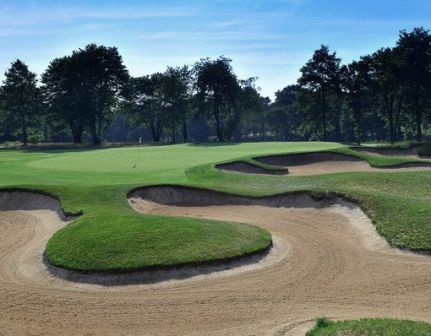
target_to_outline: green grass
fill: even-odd
[[[267,248],[271,241],[271,235],[264,230],[249,225],[192,219],[178,218],[174,219],[160,216],[144,216],[132,215],[119,217],[115,212],[108,211],[102,215],[89,216],[70,225],[66,228],[56,233],[47,245],[46,253],[52,263],[63,268],[85,271],[124,271],[174,266],[180,264],[202,263],[210,261],[237,257],[249,254]]]
[[[417,148],[417,151],[420,156],[425,156],[423,157],[431,156],[431,143],[427,142],[417,142],[407,141],[403,141],[401,142],[397,142],[393,144],[367,144],[367,147],[368,146],[380,149],[397,150],[401,151],[404,150],[408,150],[413,148]]]
[[[308,336],[427,336],[431,335],[431,324],[420,322],[390,319],[364,319],[352,321],[347,321],[333,322],[326,319],[318,319],[315,327],[305,335]]]
[[[378,157],[353,151],[337,143],[300,142],[296,143],[268,143],[156,146],[87,150],[0,150],[0,186],[42,190],[59,197],[66,212],[84,212],[80,218],[55,234],[48,243],[46,253],[51,263],[66,268],[85,271],[123,271],[232,258],[266,248],[271,242],[270,235],[266,231],[252,226],[204,220],[140,215],[131,209],[126,198],[129,191],[140,186],[159,184],[177,184],[208,188],[238,194],[258,196],[291,191],[305,190],[321,194],[332,190],[358,201],[370,216],[381,234],[394,246],[420,250],[431,250],[431,228],[429,224],[431,216],[431,172],[351,173],[341,173],[328,175],[296,177],[241,174],[224,172],[214,168],[214,164],[234,160],[248,160],[261,155],[310,151],[333,150],[365,159],[375,166],[396,165],[412,161],[406,158]]]
[[[392,143],[392,144],[388,142],[376,143],[363,143],[362,145],[369,147],[372,147],[380,149],[399,150],[407,150],[416,147],[420,146],[422,143],[416,141],[406,140],[402,140],[404,141],[399,141]]]

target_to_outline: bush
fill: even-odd
[[[28,142],[33,143],[31,144],[36,144],[42,142],[44,139],[44,135],[42,133],[38,132],[33,132],[35,133],[31,133],[28,138]]]
[[[418,151],[419,156],[431,156],[431,144],[427,145],[425,145],[419,148]]]

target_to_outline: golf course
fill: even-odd
[[[366,148],[357,149],[331,142],[263,142],[259,143],[192,144],[83,149],[51,149],[47,148],[5,149],[0,151],[0,226],[3,232],[0,242],[0,335],[24,334],[28,327],[37,334],[76,334],[85,327],[96,335],[170,335],[174,334],[243,335],[303,335],[314,326],[316,318],[324,316],[332,320],[370,319],[347,322],[319,321],[309,335],[333,335],[334,330],[353,330],[348,335],[371,335],[373,328],[396,331],[377,335],[428,335],[431,329],[428,324],[402,321],[406,319],[431,322],[431,258],[431,193],[431,160],[408,153],[374,153]]]
[[[431,336],[431,1],[314,1],[304,0],[196,1],[0,0],[1,69],[0,76],[0,336]]]

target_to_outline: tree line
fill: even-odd
[[[140,137],[155,142],[288,140],[316,140],[354,142],[373,141],[396,141],[410,139],[421,141],[431,122],[431,35],[427,29],[416,28],[411,31],[401,31],[395,47],[384,48],[346,64],[328,46],[322,45],[301,69],[301,74],[296,83],[276,92],[274,101],[262,96],[254,78],[239,79],[233,70],[230,59],[222,56],[215,59],[203,58],[191,66],[169,67],[164,71],[141,77],[131,77],[117,48],[91,44],[68,55],[52,60],[40,79],[20,59],[13,62],[7,71],[0,92],[0,141],[20,140],[25,146],[29,142],[73,142],[79,144],[86,140],[97,146],[104,140],[116,142],[133,141]]]

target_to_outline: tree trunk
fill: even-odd
[[[158,143],[156,142],[160,142],[160,135],[156,127],[151,127],[149,128],[153,142]]]
[[[182,129],[183,139],[184,143],[187,143],[188,141],[188,132],[187,125],[186,121],[183,121]]]
[[[172,113],[172,131],[171,129],[172,135],[172,143],[175,143],[176,142],[175,135],[175,115],[176,114]]]
[[[421,142],[422,140],[422,115],[419,102],[419,100],[416,96],[415,103],[415,111],[416,129],[417,133],[416,138],[418,142]]]
[[[27,122],[25,114],[22,114],[22,135],[23,145],[26,146],[27,146],[28,142],[27,125]]]
[[[73,142],[76,144],[81,144],[82,142],[82,134],[74,134],[73,132]]]
[[[389,125],[390,139],[390,143],[393,144],[395,140],[394,134],[395,135],[393,110],[393,104],[394,98],[387,98],[386,101],[387,106],[387,110]]]
[[[395,127],[394,125],[395,131],[395,138],[397,141],[402,140],[401,119],[402,103],[402,99],[398,99],[397,108],[396,107],[395,118],[395,123],[394,121]]]
[[[219,112],[219,108],[217,103],[215,101],[214,103],[214,108],[213,113],[214,111],[214,116],[216,123],[216,129],[217,135],[219,142],[224,142],[224,139],[221,127]]]
[[[83,130],[78,127],[71,126],[71,130],[73,138],[73,142],[76,144],[81,144],[82,142],[82,138]]]
[[[101,140],[99,136],[96,133],[92,133],[92,141],[94,146],[97,146],[101,144]]]
[[[354,110],[353,114],[354,114],[355,121],[357,129],[357,144],[360,145],[362,141],[363,137],[363,130],[361,114],[360,109],[358,106],[355,106],[353,110]]]
[[[101,139],[97,131],[95,123],[93,126],[92,124],[91,130],[92,142],[94,146],[96,146],[101,144]]]
[[[322,92],[322,107],[321,105],[322,113],[322,122],[323,140],[326,141],[327,141],[327,118],[326,103],[325,94],[323,90]]]

